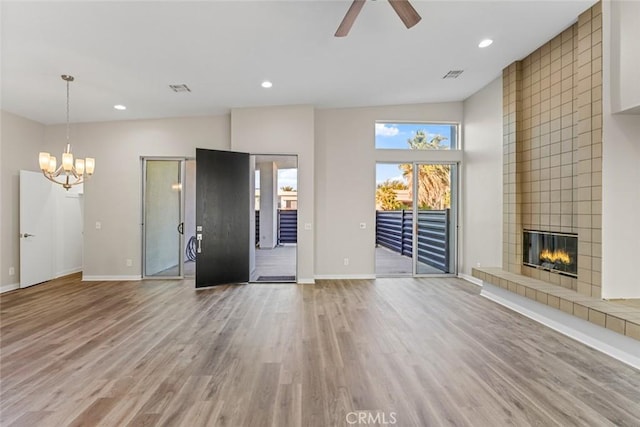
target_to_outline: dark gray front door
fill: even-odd
[[[196,288],[223,284],[249,282],[250,231],[250,179],[249,154],[225,151],[196,149],[196,236],[198,240],[196,253]]]

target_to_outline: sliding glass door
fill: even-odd
[[[161,159],[145,158],[143,162],[143,277],[148,278],[183,278],[184,218],[184,195],[183,188],[185,159],[175,159],[165,158]]]
[[[411,276],[456,274],[457,270],[457,205],[458,169],[456,163],[377,163],[376,171],[376,276]]]

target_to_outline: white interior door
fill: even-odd
[[[20,287],[23,288],[49,280],[54,279],[54,260],[53,256],[54,230],[54,214],[55,210],[53,186],[40,172],[20,171]]]

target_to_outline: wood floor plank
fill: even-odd
[[[640,372],[481,297],[477,288],[458,279],[397,279],[320,281],[315,285],[269,284],[223,286],[195,292],[192,281],[84,282],[76,275],[0,295],[0,426],[272,426],[348,426],[347,417],[362,414],[378,417],[368,425],[382,425],[392,417],[401,426],[640,425]]]

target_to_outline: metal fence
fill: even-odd
[[[444,210],[424,210],[418,211],[417,232],[417,257],[419,262],[426,264],[445,272],[449,272],[449,253],[450,209]],[[402,255],[413,257],[413,212],[409,210],[399,210],[395,211],[376,211],[376,244],[387,248]]]
[[[297,210],[284,210],[278,209],[278,219],[277,223],[278,227],[277,231],[278,235],[278,244],[291,243],[297,243]],[[255,213],[255,244],[258,245],[260,241],[260,212],[258,209]]]
[[[278,244],[291,243],[297,243],[297,210],[278,210]]]

